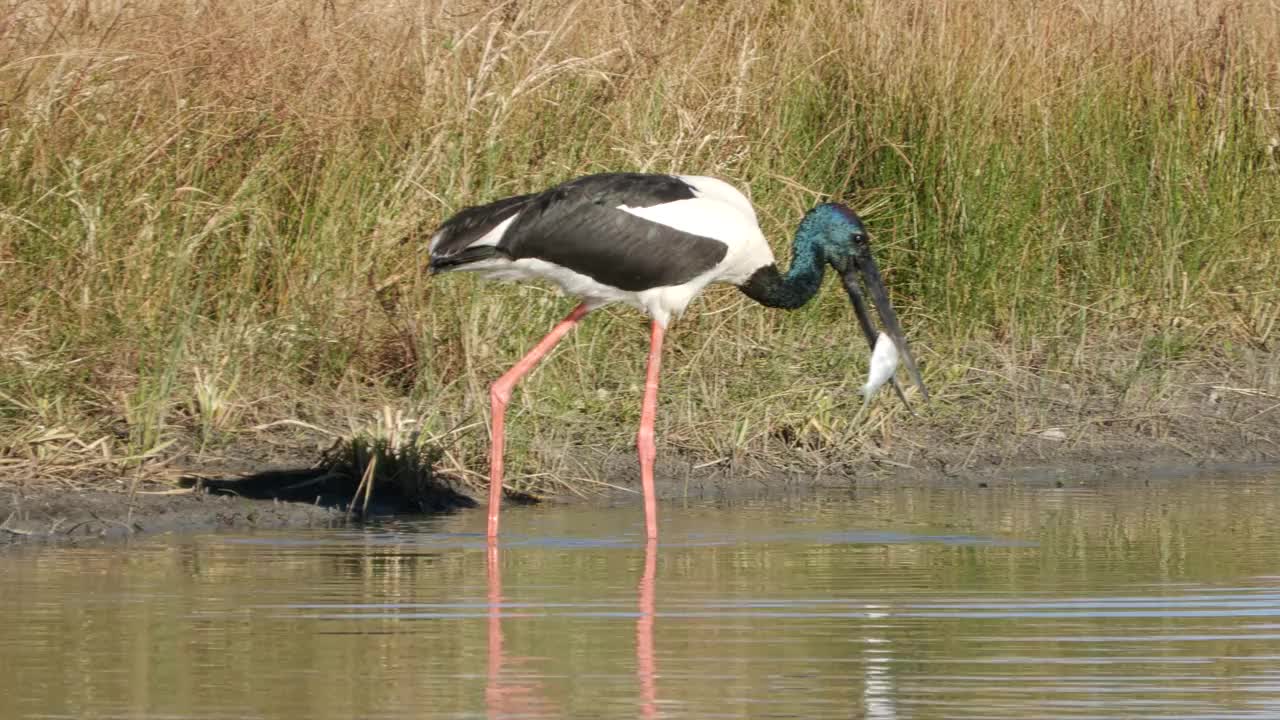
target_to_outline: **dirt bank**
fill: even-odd
[[[756,458],[744,458],[708,464],[670,453],[659,456],[656,483],[660,497],[667,500],[716,498],[769,497],[826,489],[863,487],[887,483],[907,485],[939,484],[995,487],[1008,484],[1066,486],[1144,478],[1167,479],[1203,474],[1280,473],[1280,428],[1272,424],[1263,435],[1255,425],[1250,433],[1212,431],[1210,427],[1185,428],[1198,434],[1164,442],[1133,432],[1094,433],[1071,442],[1050,436],[1034,438],[1010,436],[983,443],[967,443],[940,435],[909,437],[892,448],[870,447],[861,460],[836,462],[818,456],[783,467],[761,465]],[[583,453],[574,460],[580,465],[600,464],[613,486],[602,494],[614,502],[638,497],[638,471],[632,454]],[[553,499],[564,502],[582,502],[580,497],[560,495]]]
[[[0,546],[33,542],[79,543],[125,538],[136,535],[175,532],[196,532],[230,528],[243,529],[327,525],[343,522],[343,514],[335,510],[309,504],[276,502],[197,493],[167,494],[138,494],[131,497],[128,493],[90,490],[68,490],[47,486],[20,495],[15,487],[5,487],[1,511],[6,519],[0,523]]]
[[[1127,391],[1120,399],[1098,393],[1071,397],[1026,393],[1031,381],[1001,383],[984,394],[954,392],[913,417],[892,401],[876,405],[862,432],[846,434],[844,441],[780,422],[748,452],[718,457],[684,449],[678,432],[663,435],[657,469],[659,493],[665,499],[775,495],[883,483],[940,483],[996,486],[1011,483],[1074,484],[1124,478],[1280,468],[1280,398],[1273,355],[1248,377],[1237,379],[1225,371],[1209,377],[1200,370],[1161,384],[1158,392]],[[343,522],[344,513],[317,505],[343,492],[324,493],[322,480],[296,480],[322,457],[315,438],[292,426],[242,436],[235,442],[201,454],[196,440],[177,441],[169,457],[125,478],[102,467],[92,472],[53,468],[49,462],[9,463],[0,475],[0,545],[35,542],[81,542],[151,533],[316,525]],[[632,449],[625,445],[603,448],[552,438],[527,456],[509,458],[508,487],[513,501],[527,491],[548,500],[572,502],[632,502],[638,499],[638,470]],[[464,508],[483,498],[483,467],[468,467],[471,489],[449,476],[460,471],[447,457],[440,464],[445,492],[417,499],[416,511]],[[306,502],[277,502],[175,490],[182,478],[201,477],[202,486],[262,495],[224,482],[247,476],[261,480],[274,474],[287,478],[288,496]],[[431,462],[420,460],[400,467],[421,475]],[[370,509],[376,513],[414,510],[394,504]],[[346,468],[347,478],[359,480],[363,472]]]
[[[1249,435],[1201,432],[1196,439],[1166,444],[1128,432],[1072,444],[1051,436],[1029,442],[1015,437],[986,446],[919,437],[890,449],[877,449],[856,463],[831,463],[814,456],[809,463],[799,458],[788,468],[764,467],[752,458],[706,463],[669,452],[659,458],[658,489],[664,499],[771,497],[836,488],[853,488],[886,483],[905,484],[938,483],[993,487],[1012,484],[1076,485],[1144,477],[1164,478],[1201,473],[1280,471],[1279,432],[1260,443],[1256,432]],[[347,521],[344,512],[310,503],[273,501],[187,491],[153,489],[133,494],[46,483],[25,486],[0,484],[0,547],[31,543],[83,543],[158,533],[336,525]],[[578,450],[574,461],[584,467],[596,466],[611,487],[593,493],[546,495],[543,499],[555,502],[638,502],[638,475],[632,454]],[[239,475],[227,471],[225,462],[210,461],[205,469],[228,479]],[[254,453],[252,447],[238,450],[241,459]]]

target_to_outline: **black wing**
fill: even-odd
[[[535,193],[506,198],[483,205],[465,208],[444,222],[436,231],[431,256],[432,265],[461,253],[474,243],[510,217],[517,213],[539,194]]]
[[[727,254],[727,245],[718,240],[688,233],[620,210],[617,206],[648,207],[696,197],[689,185],[671,175],[611,174],[582,177],[548,190],[527,202],[496,248],[513,259],[537,259],[553,263],[625,291],[640,291],[657,287],[681,284],[713,268]]]
[[[643,208],[697,197],[693,187],[679,178],[672,175],[636,173],[602,173],[578,178],[549,189],[544,195],[561,196],[585,195],[594,203],[611,207],[622,205],[635,208]]]

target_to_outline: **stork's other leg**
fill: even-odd
[[[648,358],[644,396],[642,404],[641,423],[637,439],[637,446],[641,470],[641,477],[644,500],[646,527],[646,537],[651,540],[657,538],[656,494],[654,486],[653,470],[656,453],[654,427],[661,360],[661,351],[665,328],[655,320],[652,325],[650,352]]]
[[[586,303],[582,303],[560,322],[530,351],[490,387],[491,413],[490,492],[487,531],[488,537],[492,538],[498,535],[498,521],[502,492],[505,411],[510,399],[512,391],[517,382],[536,366],[590,310]]]

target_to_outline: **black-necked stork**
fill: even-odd
[[[732,283],[756,302],[770,307],[794,309],[806,304],[818,291],[827,264],[839,272],[867,341],[875,350],[871,378],[863,391],[867,395],[892,376],[900,355],[927,401],[927,392],[871,254],[864,225],[852,210],[838,203],[819,204],[804,216],[795,234],[792,263],[786,273],[780,272],[748,199],[723,180],[701,176],[627,173],[604,173],[577,178],[541,192],[512,197],[465,209],[445,221],[430,240],[430,271],[468,270],[501,280],[548,279],[582,300],[544,339],[491,386],[491,440],[488,536],[497,536],[503,472],[504,414],[513,388],[588,312],[612,302],[627,302],[652,318],[651,341],[637,445],[641,469],[647,538],[656,538],[657,529],[653,466],[655,458],[654,424],[662,342],[666,327],[711,282]],[[874,330],[858,283],[861,273],[891,343]]]

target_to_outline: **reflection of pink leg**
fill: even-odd
[[[487,546],[488,622],[488,672],[485,690],[485,702],[489,718],[519,717],[524,718],[559,718],[565,716],[547,698],[545,689],[534,671],[528,669],[530,658],[510,655],[505,647],[502,629],[503,609],[503,595],[499,551],[496,538],[489,538]]]
[[[503,709],[501,684],[503,644],[500,609],[502,601],[498,546],[494,537],[490,536],[487,548],[488,622],[488,680],[486,686],[486,703],[490,717],[498,717]]]
[[[638,588],[639,600],[639,615],[636,632],[637,670],[640,684],[642,718],[657,718],[656,697],[656,663],[654,655],[654,641],[653,637],[655,606],[656,540],[650,539],[646,542],[644,571]]]
[[[637,440],[637,446],[641,468],[641,479],[644,498],[646,529],[646,536],[650,541],[657,538],[656,495],[654,485],[653,469],[656,453],[654,427],[661,358],[661,352],[665,329],[655,320],[652,325],[651,344],[646,374],[645,388],[641,416],[641,423]]]
[[[559,323],[528,353],[492,385],[490,390],[491,412],[490,493],[488,516],[487,534],[490,539],[498,535],[498,521],[502,492],[505,411],[515,384],[538,364],[555,346],[590,310],[584,302],[579,305],[563,320]]]

